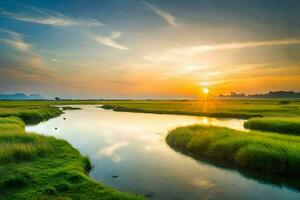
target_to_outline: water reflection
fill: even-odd
[[[188,156],[185,156],[169,148],[165,142],[165,137],[169,130],[181,126],[197,123],[229,127],[234,129],[243,130],[243,120],[231,119],[219,119],[203,117],[149,114],[137,113],[115,112],[107,110],[103,110],[90,106],[81,106],[84,110],[73,110],[67,111],[62,116],[34,126],[30,126],[25,129],[32,131],[65,139],[84,154],[87,154],[91,159],[94,167],[90,174],[93,178],[113,187],[124,191],[128,191],[149,196],[152,199],[161,199],[165,200],[174,199],[288,199],[299,199],[299,192],[287,188],[259,182],[260,179],[250,179],[245,177],[235,170],[231,170],[213,165],[208,162],[197,161]]]
[[[121,149],[123,147],[128,146],[129,143],[127,142],[118,142],[118,143],[110,145],[110,146],[103,148],[98,150],[97,155],[98,158],[104,157],[108,157],[112,159],[115,162],[120,162],[122,160],[120,156],[117,153],[117,151]]]

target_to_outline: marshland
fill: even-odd
[[[300,146],[300,137],[294,132],[297,125],[300,102],[295,100],[286,105],[278,104],[278,100],[220,100],[212,99],[208,101],[100,101],[1,101],[1,164],[1,197],[9,199],[72,198],[89,199],[93,198],[138,199],[148,198],[153,199],[195,199],[199,197],[216,199],[245,198],[255,197],[261,199],[267,196],[280,199],[295,199],[299,196],[300,186],[299,180]],[[258,120],[268,124],[266,129],[249,127],[248,123]],[[287,126],[293,122],[292,131],[283,131],[282,126]],[[218,116],[219,113],[229,113],[240,117]],[[248,185],[248,190],[241,190],[241,185]],[[281,125],[273,124],[274,120],[279,120]],[[248,191],[257,191],[251,196]],[[254,117],[249,119],[249,113]],[[202,110],[205,103],[205,112]]]

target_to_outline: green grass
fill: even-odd
[[[201,112],[178,110],[151,110],[140,108],[131,108],[119,106],[105,105],[104,105],[100,108],[107,109],[111,109],[115,111],[124,112],[146,113],[163,114],[169,114],[182,115],[201,116],[213,117],[220,118],[236,118],[245,119],[253,117],[261,117],[261,115],[257,114],[249,114],[243,113],[245,114],[240,113],[218,112],[211,113],[207,112]]]
[[[256,130],[266,131],[282,133],[297,135],[300,135],[300,118],[254,118],[245,122],[244,126],[249,129]]]
[[[97,199],[144,199],[141,197],[137,197],[126,193],[122,193],[94,181],[87,174],[91,168],[91,164],[87,158],[83,156],[67,142],[50,137],[29,133],[25,133],[23,120],[13,117],[8,117],[6,118],[0,118],[0,199],[12,200],[21,199],[84,199],[88,200]]]
[[[231,117],[246,118],[258,116],[267,117],[300,117],[300,100],[296,99],[209,99],[206,101],[197,100],[193,101],[167,100],[125,100],[119,101],[115,100],[105,101],[88,100],[64,101],[0,101],[0,110],[11,109],[23,109],[35,107],[46,107],[50,105],[69,105],[84,104],[107,105],[114,107],[119,107],[118,110],[122,108],[127,109],[126,111],[133,110],[132,112],[143,112],[165,114],[175,114],[198,115],[202,115],[216,117]],[[281,104],[282,101],[288,101],[290,104]]]
[[[236,100],[232,99],[225,100],[215,99],[210,99],[207,101],[147,101],[111,101],[101,102],[104,104],[104,108],[108,109],[112,109],[116,111],[137,112],[149,113],[166,114],[173,114],[188,115],[203,116],[223,118],[241,118],[245,119],[255,117],[300,117],[300,101],[296,100],[289,100],[290,104],[279,104],[283,99],[240,99]]]
[[[244,132],[233,130],[226,128],[206,126],[194,125],[195,126],[181,127],[177,128],[169,133],[166,139],[167,143],[172,147],[183,152],[190,153],[195,156],[203,156],[218,161],[222,161],[242,167],[257,171],[291,177],[300,177],[300,137],[273,133],[253,131]]]
[[[25,107],[0,107],[0,117],[8,117],[13,116],[17,117],[21,119],[27,124],[33,124],[37,123],[41,121],[47,120],[51,118],[59,116],[62,112],[62,111],[55,107],[50,107],[46,106],[42,107],[29,107],[23,106]]]

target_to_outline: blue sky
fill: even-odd
[[[161,1],[155,0],[142,1],[134,0],[72,0],[58,1],[34,0],[28,1],[2,0],[0,4],[0,93],[18,92],[39,93],[49,96],[92,98],[135,98],[196,97],[205,86],[216,94],[233,91],[250,93],[265,92],[272,90],[300,90],[300,85],[295,83],[300,81],[300,1],[268,0],[188,0],[184,1],[168,0]]]

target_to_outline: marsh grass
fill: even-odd
[[[282,133],[297,135],[300,135],[300,118],[254,118],[245,122],[244,126],[249,129],[255,130],[266,131]]]
[[[144,199],[139,197],[126,193],[122,193],[94,181],[87,175],[92,166],[88,158],[83,156],[66,141],[56,139],[53,137],[48,137],[31,133],[25,133],[25,126],[22,120],[16,117],[8,117],[6,118],[0,118],[0,199],[11,200],[22,199],[26,200],[53,199],[78,199],[87,200],[110,199],[123,199],[121,200]]]
[[[15,117],[10,117],[6,118],[0,118],[0,163],[4,163],[8,161],[13,161],[18,162],[20,161],[33,159],[39,156],[45,155],[51,149],[41,138],[41,136],[32,134],[25,134],[25,126],[23,122],[19,119]]]
[[[81,108],[69,106],[65,106],[61,108],[64,110],[81,110]]]
[[[300,176],[300,137],[254,131],[244,132],[233,130],[226,128],[207,126],[193,125],[195,126],[181,127],[175,129],[169,133],[166,139],[167,143],[172,147],[191,154],[205,156],[213,159],[217,161],[223,161],[234,164],[238,166],[267,173],[276,174],[283,176]]]
[[[119,106],[108,105],[104,105],[100,108],[116,111],[123,112],[128,112],[145,113],[164,114],[184,115],[199,116],[203,116],[221,118],[234,118],[247,119],[253,117],[261,117],[261,114],[243,113],[221,112],[203,112],[199,111],[179,110],[159,110],[153,109],[135,108]]]
[[[1,109],[0,112],[0,117],[10,117],[12,116],[17,117],[21,119],[27,124],[35,124],[41,121],[47,120],[51,118],[59,116],[61,113],[62,115],[62,111],[55,107],[38,107],[40,108],[34,107],[26,107],[24,108],[5,108],[1,113]]]

